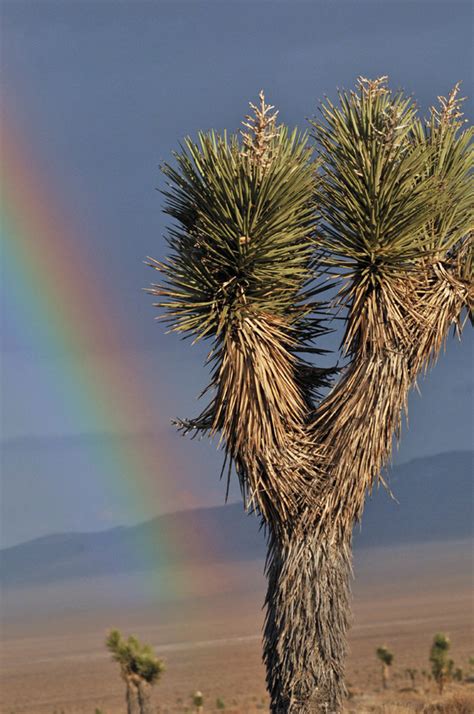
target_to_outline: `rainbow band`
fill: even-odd
[[[86,418],[91,431],[134,434],[138,424],[148,423],[151,430],[156,419],[156,405],[150,402],[147,385],[140,382],[134,365],[121,346],[126,343],[119,329],[118,316],[107,313],[101,290],[101,277],[80,251],[80,237],[60,215],[48,181],[34,166],[33,157],[13,130],[2,122],[2,220],[3,268],[9,294],[14,296],[16,309],[34,330],[34,338],[38,345],[47,345],[60,358],[61,368],[55,390],[62,400],[65,413],[74,420],[74,414]],[[160,510],[160,495],[171,491],[167,483],[173,469],[173,459],[165,440],[143,439],[141,448],[133,447],[127,438],[124,445],[93,456],[94,466],[107,481],[101,487],[124,496],[136,521],[145,518],[144,505],[156,504],[156,513]],[[137,548],[144,550],[142,560],[152,568],[163,561],[174,561],[187,554],[188,545],[180,541],[179,533],[157,533],[152,542],[137,544]],[[153,584],[160,596],[166,588],[181,591],[186,584],[163,582],[157,571]],[[98,349],[110,357],[106,362],[93,353]],[[193,543],[193,550],[206,548],[207,543]]]

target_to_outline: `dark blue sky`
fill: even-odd
[[[164,255],[162,201],[155,189],[161,182],[158,168],[184,135],[210,128],[235,130],[261,87],[280,111],[281,121],[303,126],[324,93],[334,96],[337,86],[352,87],[358,75],[373,77],[388,73],[392,84],[415,94],[423,112],[461,78],[466,94],[472,89],[472,6],[471,2],[416,0],[408,2],[274,1],[155,2],[73,1],[27,3],[3,1],[1,9],[2,98],[56,189],[57,202],[80,230],[81,249],[94,263],[94,270],[104,277],[109,310],[126,325],[124,350],[131,351],[157,402],[162,398],[155,374],[173,387],[165,402],[172,415],[196,413],[195,396],[207,380],[202,364],[203,351],[164,334],[153,320],[151,301],[140,291],[154,276],[141,264],[145,255]],[[118,438],[95,434],[82,420],[67,425],[46,392],[59,355],[34,341],[27,321],[19,319],[14,302],[6,296],[2,327],[4,414],[4,500],[11,540],[65,528],[98,528],[127,519],[127,510],[112,493],[95,491],[84,467],[94,438]],[[422,386],[423,397],[412,396],[410,430],[404,436],[399,459],[470,446],[472,423],[472,335],[467,331],[462,345],[450,342],[446,353]],[[218,459],[209,447],[176,439],[170,430],[171,448],[188,450],[195,462],[194,474],[182,474],[180,487],[192,491],[199,502],[221,502],[224,490],[217,480]],[[168,430],[167,413],[157,409],[157,430]],[[175,507],[174,500],[150,505],[150,513]],[[465,103],[466,115],[472,120],[472,99]]]

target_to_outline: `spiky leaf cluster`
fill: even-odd
[[[248,140],[242,147],[237,137],[218,136],[214,133],[200,134],[197,144],[188,138],[181,152],[175,155],[177,166],[164,165],[163,170],[168,180],[165,211],[176,220],[176,226],[170,229],[168,239],[171,255],[167,263],[151,263],[164,274],[164,283],[153,287],[152,292],[164,299],[158,305],[166,308],[172,330],[193,335],[197,339],[205,337],[219,337],[240,324],[244,316],[257,313],[267,313],[283,320],[297,337],[298,342],[304,342],[318,332],[317,322],[308,319],[313,295],[308,286],[313,276],[313,241],[314,213],[310,198],[315,169],[309,161],[311,153],[304,136],[279,128],[271,133],[266,145],[271,161],[266,157],[263,166],[249,150]]]
[[[126,678],[136,676],[151,685],[157,682],[164,669],[164,665],[163,661],[157,658],[151,646],[139,642],[136,637],[130,636],[125,640],[118,630],[112,630],[109,634],[106,641],[107,649],[111,652],[113,659],[119,663],[123,677]]]
[[[376,648],[376,653],[377,657],[385,666],[391,666],[394,659],[394,654],[385,646]]]
[[[461,131],[460,102],[456,86],[447,99],[440,97],[441,110],[432,109],[428,122],[419,121],[415,103],[400,91],[394,93],[386,87],[386,76],[374,81],[360,78],[357,92],[340,92],[338,106],[327,100],[321,107],[324,123],[312,122],[322,158],[322,178],[316,188],[316,198],[322,213],[321,239],[327,261],[348,279],[341,290],[342,299],[350,306],[345,339],[346,348],[353,350],[371,342],[392,350],[401,342],[408,344],[424,338],[419,332],[426,326],[432,306],[427,301],[435,295],[440,306],[447,282],[436,273],[443,263],[449,266],[454,280],[470,282],[473,202],[472,172],[472,131]],[[439,348],[438,340],[435,345],[426,345],[426,356]]]
[[[385,85],[385,78],[376,81],[360,80],[358,92],[340,92],[338,107],[328,100],[320,106],[325,123],[312,122],[323,159],[323,178],[317,190],[316,199],[320,204],[324,220],[323,241],[335,265],[352,270],[360,281],[376,283],[391,271],[397,270],[419,256],[424,227],[432,210],[431,181],[420,179],[427,161],[428,150],[424,142],[415,143],[410,139],[416,116],[416,108],[412,100],[400,92],[393,94]]]
[[[463,127],[465,121],[461,110],[464,98],[459,97],[460,83],[457,83],[447,98],[439,97],[439,108],[431,107],[429,120],[415,122],[413,130],[413,142],[427,147],[426,158],[423,177],[431,179],[433,186],[432,212],[425,228],[425,239],[424,244],[427,250],[444,258],[447,252],[460,242],[465,242],[473,229],[474,185],[472,179],[473,157],[473,127]]]

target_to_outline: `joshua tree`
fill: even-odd
[[[472,298],[472,206],[470,132],[462,127],[458,87],[422,122],[411,99],[388,89],[385,77],[372,81],[361,78],[355,91],[340,93],[338,105],[322,103],[322,120],[311,124],[318,153],[315,159],[306,136],[279,125],[263,97],[246,121],[242,137],[200,133],[197,144],[188,138],[174,165],[162,167],[168,181],[165,210],[176,222],[169,232],[170,257],[165,263],[151,259],[150,265],[162,274],[162,281],[151,288],[174,331],[211,341],[211,401],[197,418],[176,422],[184,433],[218,435],[225,449],[224,471],[237,473],[246,507],[255,510],[264,524],[268,542],[266,616],[263,648],[272,712],[340,712],[344,693],[344,664],[349,614],[352,528],[362,513],[366,493],[381,477],[381,469],[388,463],[410,387],[439,353],[451,326],[461,329],[461,314]],[[346,318],[342,352],[347,361],[336,384],[322,397],[337,371],[318,367],[309,358],[323,351],[314,341],[322,337],[335,313]],[[339,288],[337,300],[320,302],[328,285]]]
[[[431,668],[433,677],[437,684],[439,689],[439,693],[442,694],[447,680],[451,678],[454,664],[453,660],[449,658],[450,640],[444,633],[437,633],[434,637],[430,652],[430,656]]]
[[[386,646],[376,648],[376,654],[382,665],[382,684],[384,689],[388,689],[388,682],[390,675],[390,668],[392,664],[394,657],[393,653],[388,650]]]
[[[416,677],[419,671],[415,668],[406,668],[406,673],[410,679],[412,689],[416,689]]]
[[[452,672],[452,677],[454,681],[461,682],[464,680],[464,671],[461,667],[456,667]]]
[[[112,630],[107,638],[106,645],[114,659],[119,664],[122,677],[126,684],[127,714],[148,714],[152,713],[150,694],[151,686],[158,681],[164,669],[164,662],[157,658],[149,645],[142,644],[134,637],[129,637],[126,641],[118,630]]]

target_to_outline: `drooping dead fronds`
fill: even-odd
[[[466,240],[462,241],[447,255],[443,261],[429,262],[421,273],[417,284],[411,312],[411,323],[412,327],[410,365],[413,379],[426,370],[436,361],[445,343],[451,327],[460,337],[467,314],[472,312],[474,301],[474,284],[466,269],[469,253],[472,249],[472,237],[467,235]]]
[[[314,467],[315,448],[304,429],[307,407],[295,377],[298,361],[290,349],[296,346],[282,321],[267,314],[249,314],[243,316],[238,326],[227,334],[213,358],[215,363],[210,388],[215,394],[209,405],[198,418],[184,423],[184,429],[198,429],[204,425],[210,435],[219,434],[227,454],[236,466],[247,505],[257,506],[266,519],[275,520],[274,508],[277,501],[280,523],[289,522],[297,511],[305,483],[310,483]]]
[[[326,475],[314,486],[320,498],[316,528],[324,531],[332,529],[343,534],[361,515],[366,493],[380,477],[381,470],[390,459],[393,437],[399,435],[401,414],[406,405],[408,392],[413,382],[409,357],[403,345],[410,342],[410,331],[404,323],[404,308],[407,298],[405,282],[393,280],[368,295],[354,293],[355,305],[359,318],[352,323],[353,331],[348,333],[353,359],[338,384],[318,408],[313,425],[315,442],[325,447],[325,457],[330,465]]]

